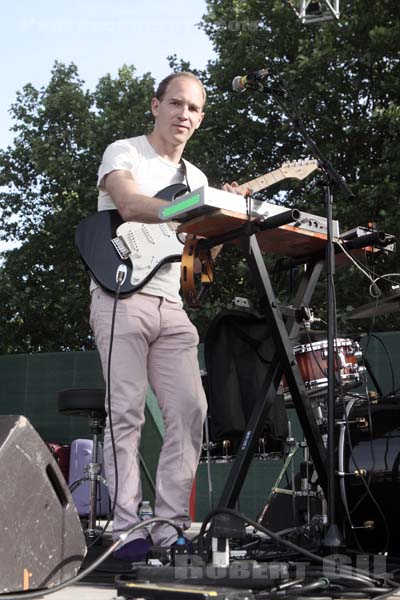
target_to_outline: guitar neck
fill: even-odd
[[[249,192],[252,193],[257,192],[270,186],[282,180],[286,177],[282,172],[280,168],[271,172],[258,177],[243,184],[239,186],[240,192],[244,195]]]

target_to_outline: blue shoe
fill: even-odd
[[[151,548],[150,542],[147,539],[139,538],[128,542],[118,549],[113,552],[112,556],[117,559],[128,562],[144,562]]]

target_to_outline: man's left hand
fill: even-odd
[[[234,180],[231,184],[227,183],[223,184],[222,189],[225,191],[239,195],[243,195],[241,191],[240,192],[240,187],[238,183],[235,181]]]

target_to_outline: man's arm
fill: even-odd
[[[103,180],[103,184],[105,189],[111,197],[124,221],[134,221],[144,223],[160,223],[161,219],[158,216],[158,210],[169,202],[145,195],[140,193],[134,179],[128,171],[122,170],[115,170],[106,175]]]
[[[134,221],[144,223],[158,223],[162,222],[158,215],[160,207],[167,205],[168,201],[141,194],[132,176],[128,171],[122,170],[114,170],[105,176],[103,180],[103,186],[111,197],[124,221]],[[237,182],[230,184],[224,184],[222,189],[234,193],[239,194]]]

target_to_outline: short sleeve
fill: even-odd
[[[104,152],[98,172],[97,187],[101,189],[104,189],[102,185],[103,180],[106,175],[115,170],[122,170],[134,172],[135,164],[135,154],[134,150],[127,140],[119,140],[109,145]]]

